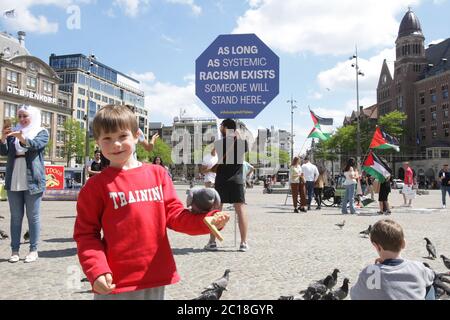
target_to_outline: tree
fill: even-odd
[[[75,156],[84,154],[85,138],[85,134],[78,121],[72,118],[68,118],[64,123],[65,135],[65,154],[67,161],[67,166],[70,166],[71,159]]]
[[[172,164],[171,151],[171,147],[159,138],[158,138],[155,143],[152,151],[149,153],[139,144],[138,143],[137,150],[137,156],[138,160],[144,161],[149,160],[151,161],[157,156],[161,157],[162,160],[165,165]]]

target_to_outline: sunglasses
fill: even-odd
[[[19,115],[18,117],[19,119],[23,118],[27,118],[30,116],[26,115]]]

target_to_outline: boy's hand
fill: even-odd
[[[223,212],[217,212],[213,217],[212,224],[214,224],[217,228],[218,229],[222,229],[226,224],[229,221],[230,217],[227,213]]]
[[[110,294],[115,288],[115,284],[111,283],[113,282],[112,275],[109,273],[102,275],[97,278],[94,283],[93,286],[94,291],[100,294],[105,295]]]

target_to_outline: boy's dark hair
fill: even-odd
[[[107,133],[116,132],[120,130],[130,130],[134,136],[138,131],[138,124],[135,115],[130,108],[125,105],[106,105],[99,110],[96,114],[93,121],[93,128],[94,138],[97,139],[100,137],[101,133]]]
[[[371,230],[370,234],[370,238],[371,242],[379,245],[385,250],[395,252],[401,252],[404,240],[404,235],[402,227],[396,222],[388,219],[384,219],[379,221],[375,224]]]
[[[222,121],[221,125],[228,129],[236,130],[237,126],[236,127],[236,122],[234,120],[230,119],[226,119]]]

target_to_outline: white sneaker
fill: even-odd
[[[442,205],[442,209],[446,209],[446,205],[444,205],[446,204]]]
[[[12,254],[9,260],[8,261],[8,262],[13,263],[15,263],[19,261],[20,259],[19,254],[16,252],[12,253]]]
[[[33,251],[29,253],[26,257],[24,262],[27,263],[35,262],[38,258],[38,253],[37,251]]]

